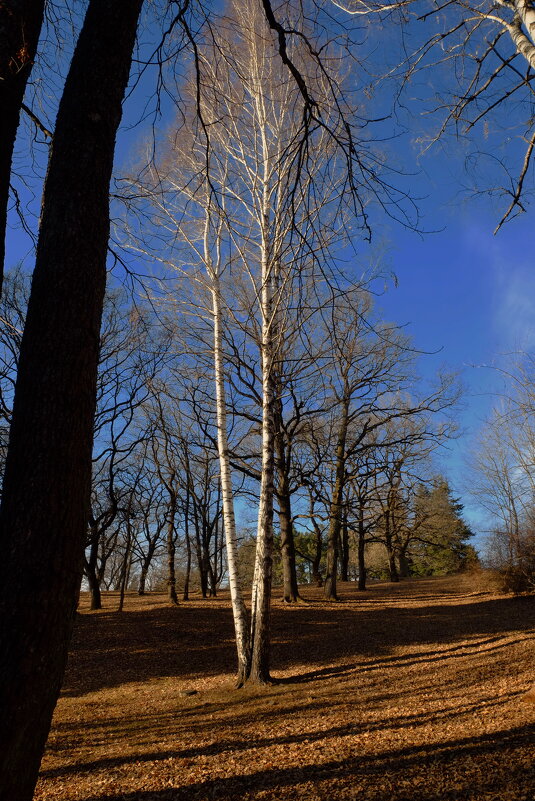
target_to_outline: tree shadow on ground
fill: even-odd
[[[377,587],[361,596],[354,595],[351,604],[313,604],[288,607],[275,604],[273,608],[273,639],[272,662],[275,669],[289,673],[294,665],[297,673],[284,678],[285,683],[303,683],[325,677],[340,677],[349,672],[377,669],[389,664],[409,665],[413,662],[438,661],[446,657],[465,656],[473,648],[499,652],[505,643],[499,641],[512,632],[527,632],[535,626],[535,606],[531,598],[474,598],[458,594],[456,603],[440,604],[440,594],[432,594],[433,582],[411,583],[410,589],[406,584]],[[77,696],[131,682],[142,682],[155,678],[173,677],[186,681],[224,674],[232,675],[236,665],[233,627],[231,609],[225,604],[197,603],[193,601],[176,607],[152,606],[131,611],[78,615],[63,692],[67,696]],[[391,652],[399,646],[414,647],[414,654],[396,655]],[[298,667],[306,664],[315,668],[305,673]],[[344,665],[332,665],[342,659]]]
[[[194,799],[202,800],[250,799],[272,793],[271,797],[291,799],[303,796],[303,785],[314,784],[315,798],[328,799],[353,799],[361,797],[378,801],[446,801],[469,798],[480,800],[510,797],[508,789],[515,787],[515,798],[531,798],[535,779],[535,765],[530,757],[533,740],[533,726],[524,726],[478,736],[412,747],[402,747],[377,754],[355,753],[345,758],[319,764],[305,764],[299,767],[261,769],[246,775],[212,779],[159,791],[135,792],[117,795],[98,795],[86,801],[180,801]],[[437,777],[434,783],[422,779],[423,764]],[[492,773],[485,771],[486,758],[492,760]],[[496,771],[496,756],[502,768]]]
[[[385,727],[384,721],[351,723],[311,732],[287,734],[275,737],[257,737],[249,739],[219,739],[207,745],[186,748],[146,751],[138,750],[134,753],[113,757],[106,757],[44,770],[40,773],[43,778],[53,778],[74,774],[91,773],[96,770],[116,768],[130,763],[155,762],[170,759],[189,759],[207,756],[234,754],[255,749],[327,741],[334,738],[349,737],[383,731]],[[477,714],[484,703],[486,710],[500,706],[508,701],[519,697],[522,693],[512,692],[498,697],[478,698],[476,702],[455,705],[441,711],[423,712],[388,717],[388,728],[397,730],[410,729],[426,726],[431,722],[439,726],[445,726],[450,720],[455,719],[461,714]],[[163,732],[168,736],[176,734],[178,741],[183,730],[178,724],[173,727],[175,715],[159,715],[156,721],[153,716],[140,714],[134,718],[115,721],[113,733],[115,739],[127,738],[131,732],[131,726],[135,724],[137,734],[142,725],[144,742],[159,742]],[[82,728],[79,723],[67,725],[77,729],[86,728],[88,734],[94,736],[99,728],[110,730],[110,722],[102,721],[96,725],[92,723]],[[211,722],[211,736],[216,735],[220,724]],[[279,708],[273,716],[280,717]],[[60,724],[59,729],[65,730],[65,724]],[[207,716],[214,710],[206,709]],[[196,729],[188,726],[189,733]],[[298,710],[306,708],[301,705]]]

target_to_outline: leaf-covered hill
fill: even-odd
[[[274,600],[273,686],[235,691],[233,687],[234,653],[230,607],[226,598],[209,601],[195,599],[176,608],[165,607],[165,596],[128,597],[124,613],[114,611],[118,599],[108,594],[103,612],[82,612],[78,619],[63,695],[57,709],[36,795],[37,800],[172,801],[246,799],[321,801],[451,801],[531,801],[535,798],[534,733],[535,705],[525,702],[524,695],[534,681],[535,605],[533,598],[501,596],[477,587],[468,576],[375,585],[360,595],[351,584],[342,585],[342,603],[324,603],[318,590],[303,588],[309,603],[290,608]]]

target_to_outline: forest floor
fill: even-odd
[[[87,598],[82,597],[67,674],[51,732],[36,794],[37,801],[120,801],[225,801],[229,799],[288,801],[535,801],[535,706],[523,698],[535,680],[535,598],[507,597],[489,591],[467,576],[374,584],[363,594],[349,584],[341,584],[341,603],[323,603],[320,589],[302,588],[309,603],[286,607],[273,595],[273,686],[234,690],[233,679],[235,660],[229,599],[193,600],[170,609],[163,595],[127,596],[124,612],[116,612],[117,596],[105,594],[103,611],[87,612]]]

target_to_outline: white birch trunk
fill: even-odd
[[[509,32],[518,51],[528,62],[532,69],[535,69],[535,47],[533,43],[535,36],[535,11],[529,2],[525,0],[515,0],[514,6],[517,17],[513,24],[509,26]]]
[[[263,400],[262,411],[262,465],[258,520],[255,566],[252,595],[251,646],[251,664],[250,679],[256,683],[264,683],[270,680],[269,669],[270,611],[273,552],[273,505],[274,483],[274,430],[273,347],[271,325],[272,299],[271,280],[268,274],[269,269],[266,258],[262,271],[266,278],[263,283],[262,292],[262,393]]]
[[[227,433],[227,423],[225,377],[223,359],[222,336],[223,327],[219,273],[219,264],[214,268],[210,254],[209,242],[210,214],[207,210],[205,226],[204,247],[206,266],[211,282],[214,342],[214,366],[216,393],[217,436],[223,509],[223,516],[230,591],[238,657],[238,670],[237,685],[241,686],[248,677],[250,655],[247,616],[238,570],[237,553],[237,538]]]
[[[260,310],[262,327],[261,356],[262,380],[262,446],[261,483],[259,503],[255,565],[252,593],[251,644],[251,662],[250,679],[257,684],[270,682],[269,668],[270,640],[270,619],[273,547],[274,446],[274,408],[275,396],[273,383],[274,337],[273,270],[274,250],[273,233],[270,229],[270,207],[271,199],[270,184],[272,167],[267,132],[267,121],[261,77],[263,52],[256,41],[253,55],[255,104],[258,119],[263,169],[261,179],[261,277]]]

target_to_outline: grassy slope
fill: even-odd
[[[269,688],[233,690],[234,649],[228,600],[194,600],[169,609],[163,596],[128,597],[124,613],[115,612],[116,599],[110,594],[101,613],[83,612],[78,621],[63,695],[57,710],[36,796],[37,801],[106,799],[136,801],[173,801],[177,799],[225,799],[402,801],[499,800],[535,800],[534,732],[535,706],[522,700],[534,679],[535,603],[533,598],[509,598],[474,589],[465,577],[373,585],[368,592],[359,594],[351,585],[342,585],[343,603],[323,604],[318,590],[304,589],[311,603],[293,608],[274,602],[273,674],[279,681]]]

